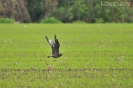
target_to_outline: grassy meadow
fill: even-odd
[[[0,88],[132,88],[133,86],[133,24],[0,24]],[[50,45],[46,42],[45,36],[53,40],[54,38],[55,33],[60,43],[60,51],[63,55],[62,57],[55,59],[46,57],[51,54],[51,49]]]

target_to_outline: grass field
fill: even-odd
[[[35,87],[36,88],[113,88],[133,88],[133,24],[0,24],[0,88],[31,88]],[[63,55],[62,57],[56,59],[46,57],[51,54],[51,48],[47,42],[45,38],[46,34],[52,41],[54,38],[55,33],[61,44],[60,51]]]

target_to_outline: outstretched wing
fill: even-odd
[[[46,36],[45,35],[46,40],[47,40],[51,47],[55,47],[55,43]]]
[[[58,54],[59,52],[59,50],[60,44],[57,38],[56,39],[56,34],[55,36],[55,44],[57,48]]]
[[[55,52],[55,43],[46,36],[45,37],[46,39],[50,45],[52,49],[52,54],[56,53]]]

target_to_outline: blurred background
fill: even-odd
[[[91,0],[0,0],[0,23],[8,22],[10,23],[14,22],[19,23],[41,23],[39,22],[46,23],[72,23],[76,22],[83,23],[132,23],[133,21],[133,0]]]

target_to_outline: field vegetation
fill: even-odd
[[[113,88],[133,88],[133,79],[132,81],[133,75],[133,24],[79,24],[73,24],[0,24],[0,88],[33,88],[33,87],[40,88]],[[46,34],[50,39],[54,38],[55,33],[61,44],[60,51],[63,55],[62,57],[55,59],[46,57],[51,54],[51,48],[47,42],[45,38]]]

